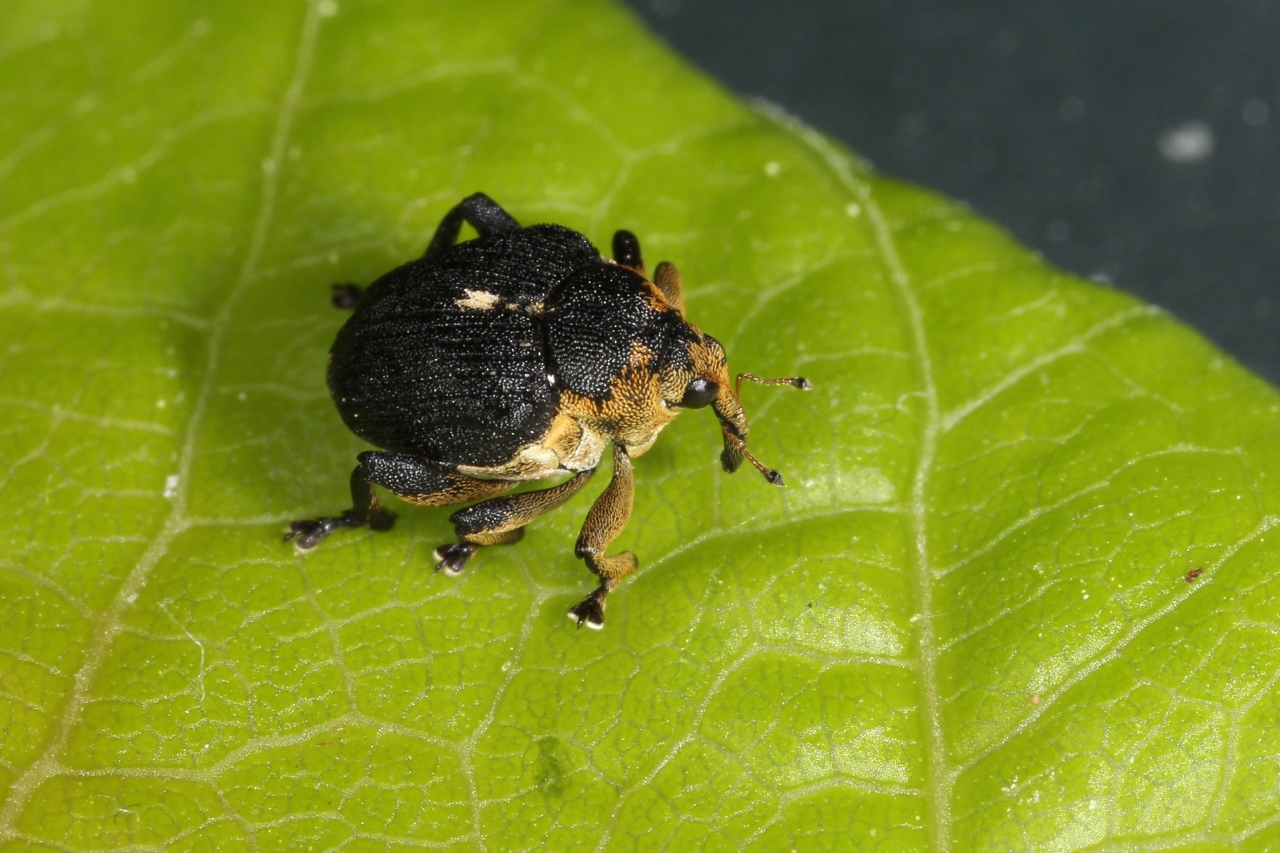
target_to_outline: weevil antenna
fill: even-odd
[[[732,433],[728,425],[722,421],[722,428],[726,441],[732,444],[772,484],[781,487],[786,485],[779,472],[764,465],[751,454],[746,445],[740,438]]]
[[[735,394],[740,394],[741,383],[745,379],[752,382],[764,385],[772,386],[789,385],[801,390],[812,390],[813,384],[803,377],[788,377],[764,379],[745,372],[737,374],[735,385]]]

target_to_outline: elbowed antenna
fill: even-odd
[[[736,469],[741,457],[745,457],[771,484],[781,487],[785,485],[782,475],[777,471],[764,465],[755,458],[747,448],[745,440],[738,434],[739,430],[745,428],[745,416],[742,412],[740,402],[737,400],[743,379],[760,384],[772,386],[786,385],[802,390],[812,390],[813,386],[805,377],[788,377],[764,379],[745,372],[737,374],[733,395],[737,408],[738,419],[717,413],[720,417],[725,443],[725,451],[722,457],[725,469],[731,472]],[[731,458],[736,455],[740,458],[736,462]],[[739,418],[742,424],[736,423]]]
[[[722,421],[722,430],[727,444],[731,444],[749,461],[760,471],[771,484],[781,487],[786,485],[781,475],[777,470],[769,468],[758,461],[749,451],[743,441],[731,432],[729,426]]]
[[[745,372],[737,374],[735,385],[735,393],[740,394],[741,383],[744,379],[759,384],[771,386],[789,385],[801,390],[812,390],[813,386],[811,382],[803,377],[788,377],[764,379]]]

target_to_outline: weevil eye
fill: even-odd
[[[685,408],[702,408],[712,403],[718,395],[720,389],[716,383],[699,377],[690,382],[686,388],[684,395],[679,405]]]

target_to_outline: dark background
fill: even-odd
[[[884,171],[964,200],[1061,267],[1115,285],[1168,309],[1275,384],[1280,382],[1280,0],[973,0],[627,0],[655,31],[686,57],[742,96],[762,96],[843,141]]]

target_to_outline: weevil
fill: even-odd
[[[662,429],[684,409],[712,407],[723,432],[722,468],[734,473],[746,458],[773,484],[783,486],[782,476],[759,462],[747,449],[748,423],[738,395],[742,380],[811,389],[804,377],[762,379],[742,372],[731,385],[722,344],[685,320],[681,278],[673,264],[661,262],[649,279],[636,235],[621,229],[614,234],[612,258],[605,258],[582,234],[552,223],[523,227],[488,196],[475,192],[446,213],[423,256],[388,273],[363,290],[354,285],[335,285],[334,306],[353,310],[330,350],[328,386],[342,420],[357,436],[383,450],[362,452],[350,479],[352,508],[337,516],[291,522],[284,539],[308,551],[338,528],[391,529],[396,516],[381,504],[375,485],[411,504],[434,507],[471,503],[450,516],[459,540],[436,549],[437,570],[459,575],[479,548],[518,542],[529,522],[567,502],[588,483],[612,443],[613,478],[589,510],[574,552],[600,580],[598,586],[568,613],[579,627],[602,628],[607,595],[638,566],[634,553],[605,554],[629,521],[635,495],[632,460],[651,448]],[[525,482],[569,476],[551,488],[505,495]],[[464,220],[479,234],[474,240],[457,242]]]

